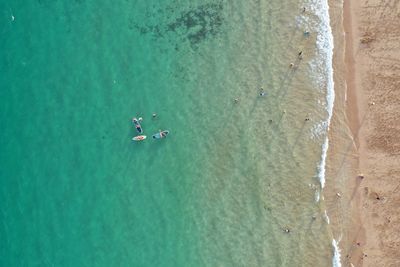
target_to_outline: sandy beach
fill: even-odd
[[[331,127],[332,143],[335,147],[329,152],[331,164],[330,175],[336,179],[331,182],[331,195],[327,194],[328,211],[333,220],[333,236],[341,234],[342,263],[346,266],[400,266],[400,110],[400,1],[376,0],[344,1],[344,5],[339,1],[330,0],[333,33],[335,38],[335,88],[336,92],[335,113]]]

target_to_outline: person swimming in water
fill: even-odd
[[[260,90],[259,96],[262,97],[266,95],[266,93],[263,88],[260,88],[261,92]]]

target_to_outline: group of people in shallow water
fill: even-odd
[[[261,86],[259,96],[262,97],[266,96],[266,93],[262,87]],[[299,51],[298,56],[298,60],[302,60],[303,58],[303,51]],[[289,66],[290,68],[294,68],[295,66],[295,64],[294,63],[290,63]],[[234,102],[236,105],[239,101],[239,99],[237,98],[236,99],[235,97]],[[309,32],[307,31],[303,33],[305,34],[303,35],[308,36],[309,34]],[[310,119],[306,119],[306,121],[308,120]]]
[[[266,96],[266,93],[263,88],[260,88],[260,91],[259,96],[262,97]],[[234,103],[238,103],[239,101],[238,97],[237,99],[236,97],[234,100]]]
[[[260,89],[259,96],[262,97],[266,96],[266,93],[262,87]],[[302,60],[303,58],[303,51],[299,51],[297,56],[298,60]],[[283,232],[288,234],[292,231],[288,228],[282,228]],[[304,31],[303,33],[304,37],[309,37],[310,33],[309,31]],[[289,66],[291,68],[295,68],[295,64],[294,63],[290,63]],[[238,103],[240,99],[236,98],[234,99],[234,103]],[[310,119],[311,118],[307,117],[305,119],[306,123],[308,121],[310,121]],[[304,7],[302,10],[303,14],[304,13],[306,12],[306,8]],[[314,221],[316,220],[316,216],[312,216],[312,220]],[[283,112],[286,113],[286,111]],[[272,120],[269,121],[272,122]]]
[[[303,51],[299,51],[298,54],[298,60],[302,60],[303,58]],[[259,94],[260,97],[262,97],[266,96],[266,92],[265,92],[262,87],[261,90]],[[306,30],[303,33],[304,37],[308,37],[310,36],[310,32]],[[290,63],[289,66],[291,68],[295,68],[295,63]],[[302,13],[305,13],[307,11],[305,6],[302,9]],[[234,99],[234,103],[238,103],[240,99],[236,98]],[[306,120],[307,122],[307,119]]]

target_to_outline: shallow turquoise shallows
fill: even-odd
[[[302,32],[318,26],[316,15],[303,21],[300,1],[262,0],[207,1],[147,0],[57,0],[1,0],[0,5],[0,219],[0,266],[122,266],[145,267],[228,266],[329,266],[332,254],[328,226],[323,218],[323,203],[314,200],[319,192],[318,170],[324,134],[316,134],[318,123],[326,118],[325,100],[326,92],[315,80],[320,74],[313,64],[317,56],[316,35],[304,36]],[[137,133],[131,122],[133,117],[143,117],[142,126],[147,139],[141,142],[131,141]],[[161,129],[170,131],[167,138],[155,140],[150,137]],[[303,59],[298,58],[298,50],[303,50]],[[288,68],[290,62],[296,63],[294,68]]]

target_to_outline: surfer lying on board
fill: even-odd
[[[132,119],[132,121],[136,129],[139,133],[142,133],[143,131],[139,122],[140,118],[139,117],[139,121],[136,117]]]

